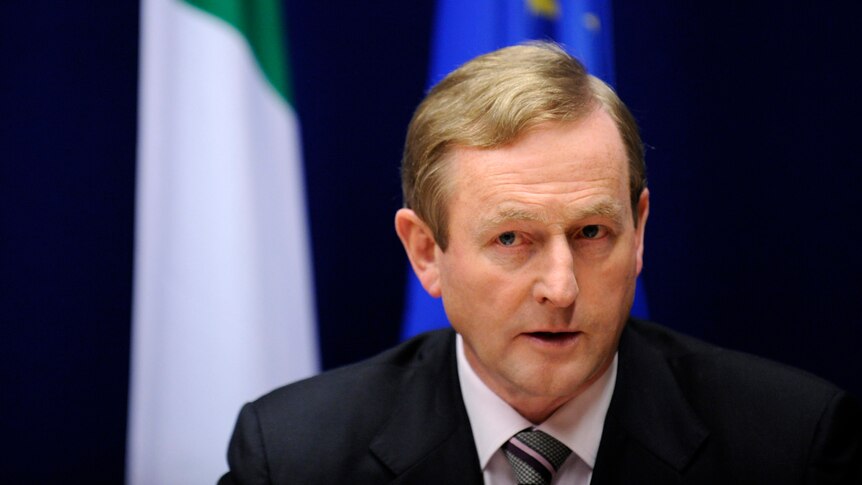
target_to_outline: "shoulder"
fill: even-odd
[[[624,371],[629,379],[625,386],[654,385],[653,389],[638,395],[660,406],[671,393],[680,396],[670,416],[680,416],[683,409],[699,422],[706,436],[698,455],[703,463],[732,463],[725,471],[734,480],[748,480],[754,477],[805,477],[816,482],[833,483],[828,479],[838,476],[836,483],[845,483],[846,475],[859,476],[862,453],[862,414],[856,400],[836,386],[807,372],[755,356],[718,347],[655,324],[634,320],[629,323],[620,344],[620,377]]]
[[[385,408],[393,404],[387,398],[397,393],[407,379],[433,372],[446,363],[454,348],[454,331],[447,329],[422,334],[395,347],[364,361],[325,372],[316,376],[281,387],[263,396],[252,403],[260,415],[280,417],[289,412],[295,413],[305,422],[312,418],[319,419],[330,414],[348,416],[357,411],[357,406],[367,404],[376,409]],[[363,409],[362,414],[367,419],[368,413]]]
[[[272,435],[273,439],[285,435],[286,427],[291,432],[310,430],[320,426],[350,426],[351,433],[362,436],[372,433],[377,426],[390,415],[392,407],[398,402],[396,398],[409,380],[413,386],[422,384],[422,374],[432,373],[434,368],[443,364],[449,352],[449,346],[454,347],[454,333],[450,329],[423,334],[367,360],[323,373],[314,377],[279,388],[254,401],[251,405],[261,421],[262,428]]]
[[[226,476],[242,483],[288,483],[338,483],[352,476],[355,483],[378,482],[386,478],[388,471],[368,453],[369,446],[397,409],[425,388],[431,388],[447,378],[447,369],[454,365],[454,331],[442,330],[421,335],[365,361],[330,371],[277,389],[244,406],[241,412],[229,447],[228,456],[231,472]]]
[[[707,394],[721,393],[723,399],[750,401],[778,404],[782,403],[798,405],[805,403],[818,407],[842,391],[832,384],[810,373],[760,357],[719,347],[677,332],[657,324],[632,319],[627,330],[627,341],[620,345],[647,347],[659,355],[670,367],[679,385],[689,391]]]

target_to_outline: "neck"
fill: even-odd
[[[493,375],[480,364],[477,357],[465,342],[464,353],[468,364],[483,383],[492,391],[522,416],[535,425],[541,424],[554,414],[557,410],[587,389],[606,372],[613,359],[604,364],[599,371],[580,384],[571,392],[557,394],[536,389],[532,392],[513,383]]]
[[[511,402],[504,397],[507,402],[511,406],[521,415],[535,425],[540,424],[545,421],[557,411],[562,406],[572,399],[572,397],[565,397],[549,399],[547,398],[522,399],[515,403]]]

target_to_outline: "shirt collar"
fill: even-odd
[[[611,364],[602,376],[577,396],[565,404],[543,423],[535,426],[511,407],[480,379],[466,359],[462,337],[459,333],[456,337],[456,359],[461,391],[472,430],[480,464],[484,470],[494,453],[517,432],[532,427],[546,432],[566,445],[591,468],[593,468],[601,438],[604,422],[616,382],[618,357],[616,353]]]

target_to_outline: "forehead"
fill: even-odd
[[[558,208],[568,213],[577,212],[582,206],[601,205],[603,210],[610,206],[618,206],[628,200],[628,166],[624,146],[615,123],[605,111],[598,109],[582,119],[568,122],[548,122],[536,126],[508,145],[490,149],[456,147],[451,151],[449,171],[452,193],[450,209],[457,210],[459,205],[467,204],[473,212],[519,213],[523,215],[530,212]]]

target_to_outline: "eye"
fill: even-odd
[[[517,236],[514,232],[508,231],[510,232],[505,232],[498,236],[497,239],[500,244],[504,246],[510,246],[514,245],[517,241]]]
[[[581,230],[581,235],[586,239],[595,239],[600,237],[604,234],[603,227],[598,225],[586,225]]]

